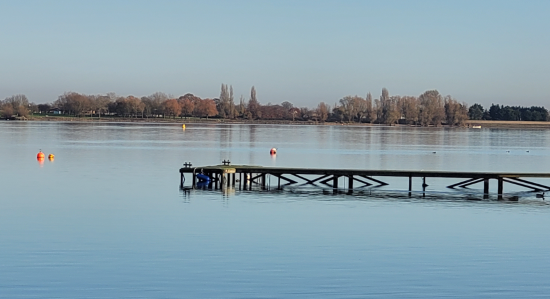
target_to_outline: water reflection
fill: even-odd
[[[206,187],[194,189],[180,187],[180,192],[183,198],[189,199],[195,197],[199,200],[206,195],[210,197],[228,199],[232,197],[239,197],[246,195],[259,198],[267,196],[273,200],[286,200],[297,197],[303,200],[326,201],[377,201],[382,200],[394,202],[413,203],[429,203],[435,205],[462,207],[466,208],[480,205],[482,207],[489,203],[492,208],[499,207],[511,207],[515,205],[519,207],[550,208],[550,203],[540,196],[540,192],[513,192],[509,193],[501,199],[495,194],[487,196],[481,192],[473,190],[432,191],[428,192],[416,191],[409,193],[408,191],[386,190],[374,187],[350,190],[303,186],[299,187],[286,187],[281,189],[273,188],[267,188],[263,189],[257,186],[249,190],[240,190],[234,187],[230,187],[217,190]]]

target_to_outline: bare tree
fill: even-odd
[[[354,121],[353,120],[357,114],[357,106],[356,108],[357,100],[357,96],[345,96],[344,98],[340,99],[340,102],[342,110],[344,116],[348,118],[348,122]]]
[[[365,100],[366,108],[366,112],[365,114],[367,122],[373,123],[377,118],[377,112],[375,108],[377,108],[373,105],[372,96],[370,92],[368,92],[366,97]]]
[[[232,86],[228,86],[222,83],[221,90],[219,100],[217,100],[217,109],[219,112],[220,117],[225,118],[235,118],[236,110],[234,102],[233,91]]]
[[[147,97],[152,101],[150,102],[152,113],[155,116],[164,115],[164,107],[163,103],[167,100],[169,99],[168,95],[162,92],[158,92],[154,93]]]
[[[231,109],[228,107],[229,101],[229,92],[226,84],[221,83],[221,90],[220,94],[219,99],[217,102],[217,109],[219,112],[220,117],[225,118],[227,118],[229,113],[229,109]]]
[[[12,105],[9,103],[5,103],[5,102],[0,105],[0,109],[2,113],[2,117],[6,119],[8,119],[12,118],[15,112]]]
[[[281,106],[286,109],[289,110],[293,108],[294,106],[293,104],[287,101],[285,101],[281,103]]]
[[[143,113],[145,109],[145,105],[139,98],[129,95],[126,99],[130,112],[136,119],[139,114],[143,119]]]
[[[236,117],[236,109],[234,99],[234,94],[232,85],[230,85],[229,92],[229,102],[228,104],[230,109],[229,110],[229,115],[232,119]]]
[[[247,104],[243,96],[241,94],[239,104],[237,108],[237,112],[238,116],[244,118],[248,118],[247,113]]]
[[[462,126],[468,118],[468,108],[466,104],[462,102],[462,104],[458,102],[449,95],[445,97],[444,103],[445,114],[447,125],[454,126]]]
[[[318,106],[316,110],[317,118],[318,116],[319,121],[324,122],[325,122],[328,117],[329,112],[331,107],[323,102],[321,102]]]
[[[441,95],[437,90],[430,90],[425,92],[419,96],[419,121],[422,126],[429,126],[431,123],[435,126],[440,126],[445,117],[444,107]]]
[[[98,95],[96,96],[89,96],[89,97],[91,104],[91,109],[94,110],[98,114],[98,118],[100,118],[102,112],[105,113],[108,111],[109,104],[111,103],[111,99],[109,96],[105,95]]]
[[[67,112],[76,116],[82,116],[86,112],[91,110],[91,102],[88,96],[74,92],[65,92],[63,95],[59,96],[57,101],[53,103],[59,108]]]
[[[416,124],[418,120],[419,113],[418,108],[418,101],[416,97],[410,96],[405,96],[400,98],[400,110],[402,115],[404,119],[407,124]]]
[[[366,100],[361,97],[357,96],[355,96],[354,99],[354,104],[356,112],[356,115],[358,119],[358,122],[361,123],[363,118],[367,113],[367,105],[368,107]]]
[[[28,116],[29,112],[29,103],[27,97],[23,94],[17,94],[6,98],[4,101],[5,107],[3,110],[5,114],[6,115],[10,113],[11,111],[11,113],[8,117],[8,118],[15,114],[21,117],[25,117]],[[7,106],[7,105],[11,105],[11,109]]]
[[[378,118],[380,123],[391,125],[396,123],[400,117],[399,112],[397,106],[397,98],[391,98],[387,89],[383,87],[378,106]]]

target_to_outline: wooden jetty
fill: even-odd
[[[413,190],[413,178],[422,178],[422,191],[425,192],[427,186],[425,178],[451,178],[460,180],[447,188],[467,187],[479,183],[483,184],[484,197],[489,197],[489,184],[491,180],[496,181],[498,198],[502,199],[504,192],[504,183],[520,186],[535,192],[541,192],[550,191],[550,186],[526,180],[536,178],[550,178],[550,173],[516,173],[494,172],[468,172],[446,171],[378,170],[352,169],[289,168],[285,167],[270,167],[243,165],[231,165],[229,161],[223,161],[222,165],[195,167],[190,163],[184,163],[184,167],[180,169],[182,189],[185,181],[184,174],[192,174],[191,188],[223,189],[230,187],[241,190],[249,190],[253,188],[268,189],[273,187],[266,178],[269,175],[276,178],[277,189],[281,189],[286,186],[293,186],[314,185],[333,188],[334,192],[345,189],[352,193],[354,189],[369,187],[378,187],[388,185],[382,178],[387,177],[408,178],[408,191],[410,196]],[[339,186],[340,178],[347,178],[347,185]]]

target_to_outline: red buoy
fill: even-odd
[[[45,158],[45,154],[43,152],[39,151],[39,153],[37,155],[37,159],[44,159]]]
[[[270,153],[271,155],[275,155],[277,153],[277,149],[275,148],[271,148]]]

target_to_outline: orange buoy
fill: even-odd
[[[45,154],[43,152],[39,151],[39,153],[37,155],[37,159],[44,159],[45,158]]]
[[[49,154],[48,157],[49,160],[52,161],[54,160],[55,156],[53,154]]]
[[[275,148],[271,148],[270,153],[271,155],[275,155],[277,153],[277,149]]]

